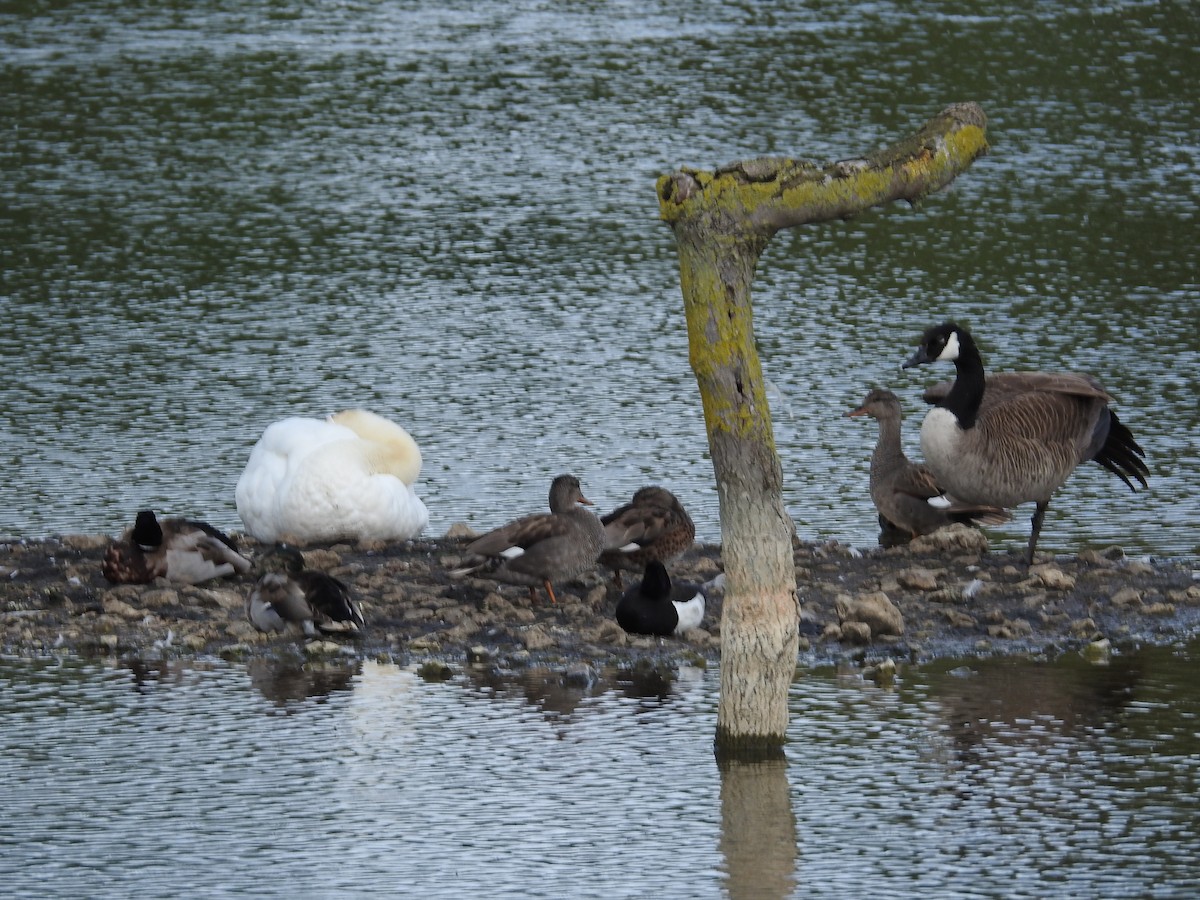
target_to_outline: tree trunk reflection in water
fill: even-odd
[[[731,898],[785,898],[793,896],[796,885],[797,825],[791,802],[785,757],[781,753],[776,756],[757,759],[719,758],[721,813],[720,847],[728,877],[728,893]]]

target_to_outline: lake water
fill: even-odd
[[[972,326],[994,368],[1087,369],[1102,378],[1149,457],[1153,489],[1136,497],[1094,465],[1078,472],[1050,510],[1040,546],[1060,553],[1117,542],[1137,553],[1195,557],[1200,506],[1197,301],[1198,95],[1194,89],[1196,13],[1185,4],[1110,3],[1100,13],[1083,6],[1011,1],[968,16],[945,4],[836,3],[550,4],[524,2],[200,3],[160,8],[99,1],[11,6],[0,17],[0,355],[0,536],[119,531],[145,505],[239,530],[232,489],[255,441],[270,421],[363,405],[397,419],[417,437],[427,460],[418,490],[431,508],[430,535],[463,520],[481,529],[543,506],[552,475],[573,470],[600,509],[612,508],[649,481],[670,485],[693,512],[702,540],[719,540],[718,510],[696,386],[690,372],[673,236],[659,220],[654,178],[684,165],[707,168],[766,153],[842,159],[902,137],[950,102],[977,99],[989,115],[992,150],[944,194],[842,223],[781,234],[766,251],[755,286],[756,334],[768,377],[788,507],[802,537],[873,545],[878,537],[866,482],[874,425],[840,418],[875,384],[897,389],[909,415],[905,439],[915,453],[920,386],[948,372],[898,370],[924,326],[954,316]],[[993,533],[998,547],[1024,546],[1029,515]]]
[[[1197,15],[1188,4],[1000,2],[972,16],[947,3],[645,3],[205,2],[158,6],[99,1],[5,6],[0,31],[0,536],[119,531],[145,505],[239,530],[232,489],[255,441],[270,421],[363,405],[405,424],[427,460],[419,485],[435,536],[460,519],[481,529],[543,505],[552,475],[573,470],[602,510],[651,481],[671,486],[694,514],[702,540],[720,539],[716,496],[687,344],[672,233],[659,221],[654,179],[683,165],[705,168],[764,154],[843,159],[902,137],[952,101],[977,100],[989,115],[992,150],[947,191],[920,204],[778,235],[755,280],[755,334],[768,378],[787,505],[803,538],[876,543],[866,475],[875,427],[841,417],[877,384],[900,392],[914,453],[921,385],[949,373],[898,370],[924,326],[954,316],[974,328],[992,368],[1089,370],[1102,379],[1149,456],[1152,490],[1135,497],[1095,466],[1077,472],[1048,515],[1040,547],[1060,552],[1118,543],[1135,553],[1200,557],[1197,214],[1200,203],[1200,95],[1195,91]],[[667,686],[609,674],[588,690],[545,679],[462,675],[442,685],[378,662],[319,672],[197,663],[115,665],[64,660],[0,661],[0,884],[9,896],[168,896],[225,894],[610,897],[943,896],[1193,896],[1200,889],[1196,645],[1120,655],[1110,666],[979,661],[909,670],[893,691],[817,670],[794,684],[785,761],[720,767],[712,755],[718,673],[690,671]],[[996,547],[1024,547],[1028,518],[993,532]]]
[[[0,872],[5,896],[177,896],[648,897],[928,896],[933,897],[1184,897],[1200,888],[1200,699],[1192,647],[1131,652],[1099,667],[1073,657],[1056,661],[951,661],[905,670],[888,690],[830,670],[801,670],[792,688],[789,742],[780,762],[717,765],[712,752],[719,672],[688,669],[666,680],[606,670],[591,687],[571,687],[555,672],[504,676],[469,669],[446,683],[427,683],[410,670],[374,662],[327,668],[260,662],[249,665],[0,660],[0,774],[6,813],[0,821]]]

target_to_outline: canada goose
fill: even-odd
[[[366,626],[361,608],[345,583],[326,573],[305,568],[303,556],[295,548],[280,547],[271,551],[259,565],[268,569],[260,577],[246,599],[245,610],[248,620],[261,632],[286,632],[291,624],[298,624],[307,636],[341,633],[357,633]]]
[[[621,569],[641,571],[651,559],[666,562],[676,558],[693,545],[695,534],[694,523],[674,494],[661,486],[646,486],[637,490],[630,501],[601,518],[605,533],[605,548],[599,561],[613,570],[617,586],[621,587]]]
[[[904,453],[901,444],[901,403],[891,390],[872,389],[859,407],[846,413],[847,417],[869,416],[878,420],[879,438],[871,459],[870,472],[870,494],[884,525],[900,531],[908,538],[930,533],[940,528],[956,522],[967,524],[999,524],[1011,518],[1006,511],[997,507],[963,504],[946,496],[927,466],[911,462]]]
[[[531,601],[536,597],[536,586],[544,586],[552,604],[557,602],[551,582],[573,578],[593,568],[597,563],[604,544],[604,530],[598,518],[579,504],[592,505],[582,493],[577,477],[563,474],[555,478],[549,492],[550,513],[534,514],[517,519],[486,534],[471,543],[465,551],[468,556],[485,557],[485,561],[450,572],[452,577],[474,574],[504,582],[529,586]]]
[[[428,510],[410,487],[420,473],[422,458],[417,444],[403,427],[373,413],[358,409],[344,411],[326,419],[292,417],[270,424],[256,444],[235,488],[236,507],[248,534],[263,542],[286,541],[299,544],[340,540],[403,540],[416,536],[428,523]]]
[[[152,510],[142,510],[137,515],[135,524],[122,538],[108,547],[102,565],[102,575],[112,583],[148,583],[159,577],[181,583],[196,584],[216,578],[250,571],[252,563],[237,550],[226,535],[206,523],[179,518],[158,519]]]
[[[960,501],[1010,508],[1029,501],[1036,502],[1026,560],[1031,565],[1045,513],[1053,494],[1081,463],[1092,459],[1136,491],[1132,479],[1147,487],[1143,450],[1109,407],[1112,399],[1097,380],[1088,375],[1029,372],[997,374],[987,378],[977,345],[967,330],[950,321],[926,330],[914,355],[902,365],[906,368],[939,361],[953,361],[957,379],[926,415],[921,428],[921,451],[939,483]]]
[[[662,561],[650,560],[645,567],[642,580],[626,590],[618,602],[615,613],[618,624],[627,632],[635,634],[666,636],[682,634],[689,629],[699,627],[704,617],[706,598],[703,588],[697,584],[681,583],[673,584]]]

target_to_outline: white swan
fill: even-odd
[[[418,445],[404,429],[389,420],[365,410],[353,409],[322,419],[292,417],[270,424],[254,447],[235,488],[236,507],[248,534],[261,541],[304,543],[344,540],[405,540],[418,534],[428,523],[428,509],[410,488],[420,472],[422,459]]]

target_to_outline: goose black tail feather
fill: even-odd
[[[1144,489],[1148,487],[1147,478],[1149,471],[1143,460],[1145,453],[1142,447],[1137,443],[1129,429],[1119,421],[1115,413],[1109,410],[1110,422],[1109,432],[1104,444],[1093,458],[1095,462],[1118,477],[1133,491],[1138,490],[1130,479],[1136,479]]]

